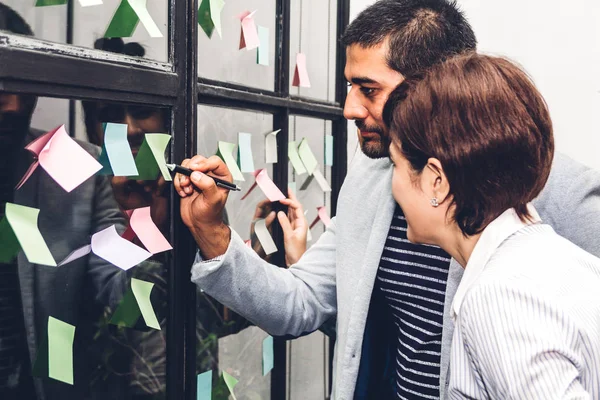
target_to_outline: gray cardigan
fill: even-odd
[[[273,335],[300,335],[316,330],[332,316],[337,316],[337,339],[334,354],[334,380],[332,398],[348,400],[353,398],[360,362],[362,340],[372,292],[380,259],[396,205],[391,193],[392,168],[388,159],[371,160],[362,154],[357,154],[339,195],[337,216],[319,239],[304,255],[299,262],[288,269],[280,269],[260,259],[234,231],[227,253],[215,261],[205,262],[197,261],[192,268],[192,281],[220,302],[236,311]],[[541,216],[559,233],[594,254],[600,255],[600,226],[597,222],[600,211],[600,174],[561,155],[557,155],[548,186],[535,204]],[[453,260],[450,267],[445,304],[440,384],[443,399],[449,375],[449,359],[453,330],[450,307],[454,294],[462,276],[462,267]]]

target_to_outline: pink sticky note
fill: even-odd
[[[297,53],[296,66],[292,85],[298,87],[307,87],[307,88],[311,87],[310,80],[308,74],[306,63],[306,55],[302,53]]]
[[[255,177],[255,182],[245,195],[242,198],[243,201],[254,189],[258,185],[266,196],[271,202],[279,201],[285,199],[286,197],[270,178],[267,173],[266,169],[256,170],[253,174]]]
[[[260,40],[258,34],[256,25],[253,17],[256,11],[251,13],[248,11],[246,11],[238,16],[241,22],[241,27],[240,44],[239,49],[247,48],[247,50],[252,50],[258,48],[260,45]]]
[[[247,247],[252,248],[251,240],[245,240],[244,242]]]
[[[145,260],[151,257],[151,253],[120,237],[114,225],[101,231],[92,236],[91,245],[93,253],[120,268],[124,270],[130,269]]]
[[[154,254],[173,249],[172,247],[152,220],[151,216],[150,207],[142,207],[144,208],[135,209],[132,214],[130,220],[130,225],[133,230],[142,243],[143,243],[147,250]]]
[[[16,187],[17,190],[25,183],[37,168],[39,164],[38,158],[43,149],[47,145],[48,141],[53,137],[53,135],[63,126],[56,128],[39,137],[27,145],[25,149],[32,153],[35,159],[19,182]]]
[[[325,207],[317,207],[318,215],[312,223],[308,229],[312,229],[318,222],[320,219],[323,223],[327,228],[331,222],[331,220],[329,216]]]

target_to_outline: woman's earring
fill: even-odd
[[[438,199],[434,197],[434,198],[431,199],[430,203],[433,207],[437,207],[439,206]]]

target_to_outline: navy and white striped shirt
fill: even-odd
[[[438,399],[440,395],[439,383],[443,318],[446,285],[451,257],[441,249],[433,246],[412,244],[407,238],[407,224],[401,209],[397,206],[379,266],[375,288],[384,300],[387,320],[393,320],[397,330],[396,357],[396,379],[397,399]]]

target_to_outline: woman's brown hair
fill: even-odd
[[[429,69],[425,75],[408,78],[392,93],[384,110],[384,118],[389,128],[392,141],[396,143],[417,174],[426,166],[428,158],[437,158],[441,163],[448,180],[455,207],[454,219],[465,235],[480,233],[488,224],[509,208],[514,208],[522,221],[529,217],[526,205],[540,194],[550,173],[554,149],[552,125],[546,103],[525,72],[507,59],[470,53],[450,59]]]

